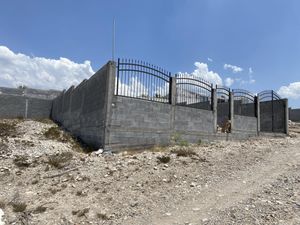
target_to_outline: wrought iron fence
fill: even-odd
[[[217,122],[219,126],[223,126],[229,119],[230,121],[230,90],[231,92],[230,88],[216,85],[217,103]]]
[[[258,94],[259,100],[261,102],[269,101],[280,100],[281,98],[275,91],[271,90],[267,90],[263,91]]]
[[[136,60],[124,59],[118,59],[117,72],[115,94],[121,96],[143,99],[158,102],[166,103],[170,103],[170,81],[171,73],[161,68],[148,63]]]
[[[189,107],[201,109],[212,110],[212,93],[213,85],[210,83],[204,80],[196,78],[185,77],[185,75],[179,74],[178,74],[174,77],[176,77],[176,105],[186,106]]]
[[[240,89],[233,89],[234,103],[234,113],[237,115],[249,116],[254,117],[256,116],[256,96],[252,93],[246,90]]]

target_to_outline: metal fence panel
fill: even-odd
[[[116,82],[115,95],[128,97],[141,99],[165,103],[170,103],[170,81],[171,73],[161,68],[145,62],[134,60],[122,59],[118,59],[117,71]]]
[[[176,75],[176,105],[184,106],[189,107],[208,110],[212,110],[212,93],[213,85],[210,83],[201,79],[192,78],[186,77],[180,75]]]

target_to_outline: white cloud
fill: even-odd
[[[1,86],[5,86],[16,87],[22,85],[34,88],[51,89],[64,89],[68,88],[72,85],[77,85],[84,79],[88,78],[94,74],[90,61],[86,61],[81,64],[76,63],[66,58],[53,59],[49,59],[41,57],[32,57],[19,53],[15,53],[6,47],[4,46],[0,46],[0,82]]]
[[[235,81],[235,80],[229,77],[225,79],[225,86],[229,87],[232,86]]]
[[[208,65],[206,63],[196,62],[193,64],[197,67],[196,68],[191,74],[185,72],[185,73],[178,72],[178,77],[187,77],[198,78],[203,79],[214,84],[221,85],[222,85],[222,78],[220,77],[218,73],[211,71],[208,69]]]
[[[233,65],[228,64],[224,64],[224,68],[225,70],[229,69],[232,70],[233,74],[234,73],[242,72],[243,70],[243,68]]]
[[[207,59],[209,62],[213,62],[213,59],[212,59],[208,57]]]
[[[249,74],[249,84],[254,84],[256,81],[251,74],[250,76]]]
[[[119,89],[118,87],[119,93],[117,94],[130,96],[132,97],[136,97],[149,96],[150,94],[148,89],[139,81],[137,77],[131,77],[127,85],[125,82],[123,84],[120,80],[119,83]],[[117,80],[116,78],[116,82],[117,84]]]
[[[249,72],[250,76],[253,72],[253,70],[250,66],[248,74]]]
[[[278,89],[278,94],[282,96],[282,97],[294,99],[299,99],[300,97],[300,82],[293,82],[295,83],[291,83],[287,86],[284,86],[280,87],[279,91]]]

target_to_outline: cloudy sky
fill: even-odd
[[[263,90],[272,89],[278,92],[282,97],[288,97],[293,107],[300,107],[300,1],[294,0],[272,0],[267,1],[255,0],[250,1],[228,0],[184,0],[180,1],[170,0],[154,0],[150,1],[136,0],[114,0],[110,1],[90,0],[85,1],[59,0],[46,1],[32,0],[22,1],[12,0],[0,2],[0,86],[8,86],[15,87],[21,85],[39,88],[64,89],[89,77],[111,58],[112,19],[116,19],[116,57],[144,60],[162,67],[174,74],[179,73],[200,77],[216,84],[228,86],[232,88],[242,88],[257,93]]]

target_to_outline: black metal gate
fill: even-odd
[[[260,92],[258,95],[260,103],[260,130],[263,132],[275,132],[284,133],[285,131],[285,119],[286,121],[285,114],[285,101],[281,99],[281,98],[275,91],[271,90],[265,90],[267,91]]]
[[[230,88],[220,86],[216,86],[217,102],[217,122],[218,126],[222,127],[225,123],[229,121],[231,116],[230,102]]]

